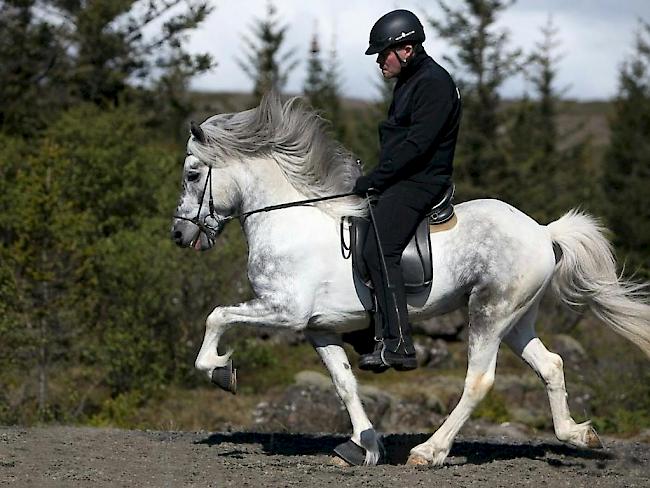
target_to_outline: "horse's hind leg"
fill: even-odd
[[[553,419],[555,433],[558,439],[574,446],[579,447],[600,448],[602,445],[597,434],[589,422],[577,424],[570,415],[567,399],[563,368],[563,362],[560,356],[548,351],[536,334],[534,325],[538,309],[537,303],[525,314],[505,337],[505,341],[515,353],[521,357],[537,374],[542,380],[546,387]]]
[[[341,455],[349,462],[353,464],[363,464],[374,465],[378,463],[380,455],[380,443],[371,423],[366,414],[358,394],[357,383],[346,354],[343,348],[340,336],[332,334],[318,333],[311,331],[306,331],[306,335],[320,356],[331,376],[336,391],[343,402],[349,414],[353,429],[352,442],[365,450],[365,459],[353,460],[355,446],[338,445],[337,449],[341,447],[346,450],[352,449],[351,455]]]
[[[469,330],[468,369],[463,393],[459,402],[449,416],[431,438],[412,449],[407,463],[412,465],[425,464],[441,465],[449,453],[453,440],[474,409],[487,393],[493,384],[498,350],[501,338],[497,331],[507,327],[507,323],[501,322],[497,327],[489,330],[482,325],[478,327],[471,325]]]

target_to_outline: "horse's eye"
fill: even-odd
[[[189,182],[193,182],[198,180],[200,175],[200,173],[196,172],[191,172],[187,174],[187,179]]]

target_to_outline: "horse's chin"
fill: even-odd
[[[210,249],[214,246],[214,240],[210,238],[204,233],[199,231],[196,237],[191,240],[189,246],[196,251],[206,251]]]

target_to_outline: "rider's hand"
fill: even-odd
[[[369,191],[373,189],[372,184],[370,177],[366,175],[362,175],[357,179],[353,188],[352,192],[360,196],[365,196]]]

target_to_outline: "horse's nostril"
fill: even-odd
[[[180,242],[182,239],[182,232],[178,230],[176,230],[172,232],[172,239],[177,242]]]

